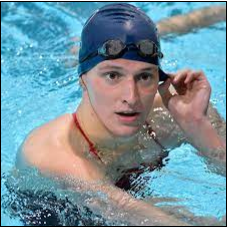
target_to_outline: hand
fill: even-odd
[[[170,112],[175,120],[179,123],[183,121],[191,121],[201,119],[204,117],[206,117],[211,93],[211,87],[206,77],[202,71],[183,70],[175,74],[169,74],[170,78],[164,83],[159,86],[159,92],[162,98],[163,102],[166,107]],[[177,93],[172,95],[169,90],[170,84],[172,84],[175,89]]]

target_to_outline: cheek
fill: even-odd
[[[90,93],[90,97],[93,107],[97,113],[101,116],[103,116],[107,114],[111,109],[111,108],[114,104],[114,99],[111,91],[110,91],[103,86],[102,87],[102,83],[98,82],[96,82],[95,85]]]
[[[151,89],[147,90],[143,90],[141,93],[141,100],[145,109],[150,109],[152,107],[155,96],[157,94],[157,90],[158,88],[159,87],[155,86]]]
[[[102,111],[106,112],[107,110],[111,110],[110,109],[113,104],[112,103],[111,97],[108,96],[110,95],[103,93],[105,92],[100,92],[102,93],[95,93],[95,95],[94,102],[93,102],[96,107],[100,109],[99,112],[103,112]]]

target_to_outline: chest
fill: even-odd
[[[152,142],[150,142],[146,144],[141,146],[138,146],[133,149],[126,152],[110,162],[107,166],[106,171],[106,173],[114,182],[127,172],[130,171],[132,172],[134,169],[138,169],[141,165],[148,166],[157,166],[160,162],[166,155],[160,147],[156,144]]]

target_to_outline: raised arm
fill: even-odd
[[[211,88],[209,83],[203,72],[196,72],[189,70],[183,70],[174,75],[170,75],[172,79],[170,79],[160,86],[159,91],[162,97],[163,103],[170,113],[174,120],[179,126],[183,132],[187,140],[199,150],[202,155],[206,157],[211,161],[226,166],[226,144],[225,135],[226,123],[221,118],[213,107],[209,103],[211,92]],[[173,85],[177,93],[173,94],[169,89],[171,83]]]

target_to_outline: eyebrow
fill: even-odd
[[[102,66],[98,69],[101,70],[112,69],[119,70],[123,71],[124,69],[124,68],[120,66],[110,65],[104,65],[106,66]],[[153,66],[148,66],[150,67],[143,68],[139,70],[138,71],[138,72],[151,71],[155,69],[155,67]]]
[[[102,66],[98,69],[101,70],[110,69],[123,70],[123,68],[119,66],[109,65],[104,65],[106,66]]]

